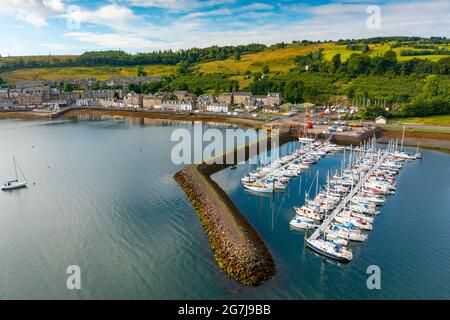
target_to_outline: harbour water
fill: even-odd
[[[424,160],[407,163],[397,178],[397,194],[389,198],[365,244],[351,244],[355,259],[349,264],[341,265],[318,256],[303,246],[303,234],[289,230],[289,222],[294,214],[293,205],[300,206],[318,168],[320,172],[319,184],[325,184],[327,170],[339,169],[343,155],[329,156],[300,177],[292,180],[286,192],[262,197],[245,193],[238,180],[249,171],[247,164],[229,168],[213,176],[254,226],[273,254],[277,268],[277,276],[258,288],[244,287],[226,276],[216,265],[208,240],[190,203],[171,176],[181,168],[170,161],[171,148],[170,135],[175,127],[193,128],[190,124],[123,119],[111,119],[96,121],[34,121],[0,120],[0,181],[8,180],[14,174],[11,157],[16,157],[28,181],[28,188],[0,194],[0,299],[42,298],[47,299],[366,299],[450,298],[450,155],[434,151],[422,150]],[[69,265],[77,265],[81,267],[82,290],[68,290],[66,286],[66,270]],[[381,290],[368,290],[366,268],[375,264],[381,268]]]

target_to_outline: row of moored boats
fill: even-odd
[[[249,172],[245,177],[241,178],[241,182],[246,190],[259,193],[270,193],[284,191],[292,178],[297,177],[303,172],[308,170],[310,166],[316,163],[321,159],[330,154],[334,154],[345,149],[345,147],[336,145],[329,142],[317,141],[311,138],[299,138],[300,147],[294,151],[273,161],[267,165],[259,166],[256,170]]]
[[[348,166],[344,165],[340,172],[328,177],[326,185],[313,199],[306,198],[305,204],[301,207],[294,207],[296,214],[290,222],[291,228],[295,230],[314,230],[320,227],[318,237],[305,238],[305,244],[316,252],[331,258],[343,261],[352,261],[353,255],[349,245],[351,241],[362,242],[366,240],[369,232],[373,229],[374,220],[380,213],[380,209],[389,195],[395,194],[396,187],[395,178],[404,165],[405,161],[422,158],[420,153],[412,154],[397,150],[397,145],[390,144],[386,150],[377,149],[374,140],[350,154]]]

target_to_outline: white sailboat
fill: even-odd
[[[415,155],[414,155],[416,159],[422,159],[422,155],[419,151],[419,139],[418,141],[416,151]]]
[[[7,181],[1,188],[1,190],[5,191],[10,190],[26,187],[26,182],[25,177],[21,169],[18,165],[15,159],[15,157],[13,157],[13,161],[15,172],[15,180]],[[19,180],[19,178],[17,168],[20,172],[23,180]]]

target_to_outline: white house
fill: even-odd
[[[93,106],[97,105],[96,100],[95,100],[91,98],[83,98],[81,99],[77,99],[76,102],[76,106],[79,107],[84,107]]]
[[[58,110],[63,107],[67,107],[67,105],[68,105],[66,100],[59,100],[57,101],[51,101],[43,102],[42,106],[43,106],[44,109],[47,109]]]
[[[211,104],[207,106],[207,111],[210,112],[220,112],[227,113],[228,111],[228,105],[224,104]]]
[[[388,121],[385,117],[381,116],[380,116],[375,119],[375,123],[378,124],[384,125],[388,123]]]
[[[192,103],[180,103],[179,106],[179,110],[184,111],[192,111],[193,109]]]

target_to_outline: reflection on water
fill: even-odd
[[[293,207],[303,205],[305,201],[305,193],[309,192],[312,198],[316,193],[315,176],[319,170],[319,186],[325,185],[327,173],[340,170],[343,153],[325,158],[299,177],[292,179],[285,192],[265,195],[250,194],[242,187],[228,182],[239,179],[249,171],[249,167],[242,166],[235,171],[224,170],[213,177],[226,191],[260,234],[274,255],[278,270],[275,280],[266,284],[263,289],[251,297],[270,296],[293,298],[381,299],[418,298],[429,297],[448,298],[450,293],[450,283],[443,284],[442,280],[448,276],[447,266],[450,262],[450,253],[443,253],[450,248],[450,239],[442,237],[450,229],[450,196],[450,181],[443,176],[450,173],[450,156],[443,153],[423,150],[424,157],[422,161],[408,162],[397,179],[398,187],[396,195],[389,198],[375,222],[374,229],[365,243],[351,243],[354,259],[350,264],[343,264],[317,254],[304,246],[305,233],[291,230],[288,223],[295,214]],[[367,275],[365,270],[372,264],[380,266],[382,273],[382,290],[368,290],[366,286]]]
[[[67,117],[68,120],[76,122],[77,121],[104,121],[111,122],[116,121],[121,124],[131,126],[131,125],[138,126],[150,126],[173,127],[182,126],[180,127],[190,126],[195,124],[202,125],[205,127],[218,128],[237,128],[238,126],[234,124],[230,124],[221,122],[207,121],[192,121],[178,120],[162,119],[158,119],[139,117],[129,117],[118,115],[112,115],[92,113],[92,114],[87,113],[85,114],[71,115]],[[62,122],[65,120],[61,120]]]
[[[247,288],[230,279],[217,267],[207,238],[190,203],[171,176],[181,168],[170,161],[171,142],[170,137],[174,127],[184,127],[192,131],[192,123],[127,118],[123,119],[111,118],[98,121],[92,118],[56,122],[0,120],[0,181],[6,180],[12,175],[11,156],[16,156],[29,182],[29,187],[12,193],[0,193],[0,298],[30,298],[75,299],[91,298],[178,299],[349,299],[450,298],[450,282],[446,281],[450,262],[450,240],[448,236],[450,225],[450,155],[423,150],[423,161],[408,163],[399,175],[397,194],[387,201],[366,243],[352,246],[355,258],[349,265],[341,265],[327,260],[304,248],[302,233],[290,231],[289,222],[294,214],[293,206],[301,206],[319,168],[319,185],[325,184],[327,170],[339,170],[342,154],[324,159],[301,177],[293,179],[285,193],[257,197],[244,191],[238,180],[250,170],[245,164],[219,172],[213,177],[224,189],[259,233],[273,254],[277,268],[277,276],[259,288]],[[82,272],[82,290],[75,292],[66,289],[66,267],[73,264],[80,265]],[[366,268],[374,263],[382,269],[382,290],[368,290],[366,286]]]

